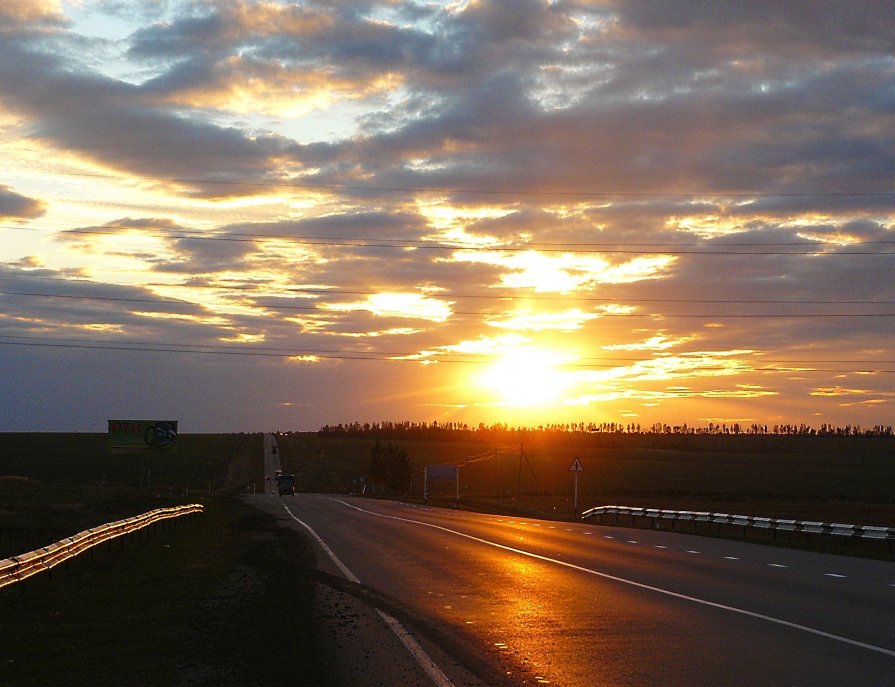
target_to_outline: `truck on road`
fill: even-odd
[[[295,479],[294,475],[278,474],[276,477],[277,489],[279,495],[294,495],[295,489]]]

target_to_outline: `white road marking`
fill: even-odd
[[[737,557],[729,556],[724,556],[725,559],[730,560],[741,560]]]
[[[413,638],[398,620],[379,609],[375,609],[377,613],[415,659],[417,663],[435,683],[437,687],[454,687],[453,683],[441,670],[431,658]],[[292,519],[305,528],[322,548],[345,577],[356,584],[361,582],[342,562],[332,550],[312,528],[293,514],[285,503],[282,504],[284,508]]]
[[[783,568],[787,568],[788,566],[782,564],[770,563],[769,562],[768,567]]]
[[[886,655],[895,657],[895,651],[824,631],[804,625],[756,612],[691,596],[606,573],[495,542],[435,524],[403,517],[379,513],[362,508],[338,499],[333,499],[347,507],[377,517],[410,523],[442,531],[486,545],[517,554],[637,588],[693,603],[757,619]]]
[[[836,578],[844,578],[848,577],[846,575],[831,573],[825,573],[825,576]]]

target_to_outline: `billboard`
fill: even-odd
[[[108,447],[110,452],[136,452],[146,450],[172,450],[176,448],[177,429],[178,421],[144,420],[108,420]]]
[[[455,499],[459,502],[459,466],[455,464],[431,464],[425,466],[424,479],[424,499],[428,500],[430,493],[430,483],[435,482],[446,482],[453,481],[455,484]]]
[[[426,466],[426,481],[453,481],[458,479],[458,466],[454,464],[430,464]]]

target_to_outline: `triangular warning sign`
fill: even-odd
[[[576,457],[570,466],[569,471],[578,472],[584,471],[583,465],[577,457]]]

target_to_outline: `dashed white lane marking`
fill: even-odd
[[[453,683],[441,670],[430,657],[414,639],[397,619],[379,609],[375,609],[380,618],[385,622],[396,637],[410,653],[419,665],[433,681],[437,687],[454,687]],[[306,529],[323,549],[341,572],[352,582],[359,583],[359,579],[347,568],[331,549],[309,525],[298,518],[291,511],[284,502],[283,506],[291,518]]]
[[[834,573],[825,573],[824,576],[840,579],[847,579],[846,575]],[[788,565],[773,563],[768,563],[767,566],[782,569],[787,569]],[[723,556],[725,560],[735,561],[742,560],[737,556]],[[664,545],[654,545],[653,548],[667,551],[668,547]],[[686,553],[691,554],[701,554],[701,551],[691,550],[687,550]],[[627,543],[634,544],[640,544],[635,540],[627,540]],[[613,535],[602,535],[606,539],[614,539]],[[584,535],[592,536],[594,532],[586,531]],[[563,531],[574,533],[576,531],[568,528]],[[554,526],[549,526],[549,529],[558,529]],[[895,583],[892,583],[887,586],[895,587]],[[541,526],[537,524],[533,526]]]
[[[853,646],[890,656],[895,658],[895,650],[885,648],[764,614],[684,594],[599,571],[569,562],[559,560],[492,541],[432,523],[398,516],[379,513],[362,508],[338,499],[333,500],[347,507],[372,516],[409,523],[434,529],[506,551],[556,565],[601,578],[681,600],[753,618]]]

